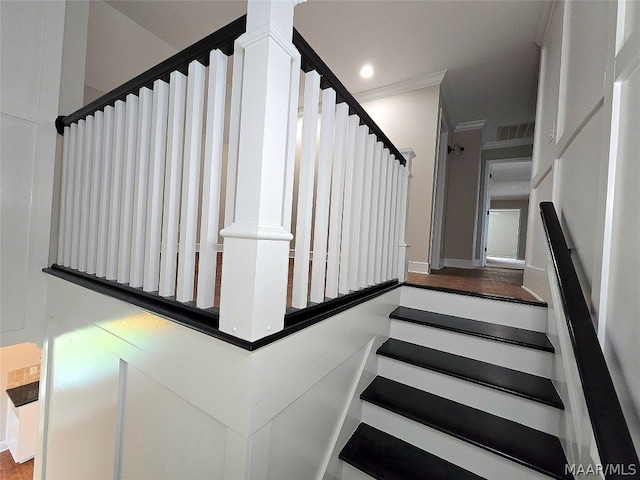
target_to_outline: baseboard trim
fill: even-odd
[[[545,302],[545,300],[533,291],[530,289],[524,286],[521,287],[521,288],[541,302]]]
[[[476,259],[477,260],[473,260],[473,267],[476,268],[481,267],[482,265],[482,260]]]
[[[444,266],[447,267],[458,268],[471,269],[475,268],[472,260],[462,259],[458,259],[444,258]]]
[[[428,274],[429,272],[429,262],[409,261],[408,264],[408,271],[412,273]]]

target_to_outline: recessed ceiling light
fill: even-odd
[[[361,70],[360,71],[360,75],[364,78],[368,78],[372,77],[374,73],[374,69],[371,65],[367,64],[368,65],[363,66]]]

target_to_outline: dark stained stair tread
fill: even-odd
[[[479,480],[483,478],[478,476],[406,442],[366,424],[361,423],[341,452],[339,458],[365,473],[377,479],[386,480]]]
[[[381,355],[428,369],[503,391],[558,408],[563,409],[563,404],[555,388],[549,379],[481,361],[464,357],[395,339],[388,339],[376,352]]]
[[[390,318],[474,336],[550,352],[554,352],[554,348],[545,333],[529,330],[447,315],[405,307],[398,307],[390,314]]]
[[[362,399],[378,406],[507,458],[551,477],[564,480],[574,478],[564,472],[567,461],[558,438],[554,436],[523,425],[423,391],[382,377],[377,376],[361,395]]]

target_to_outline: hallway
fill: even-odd
[[[437,287],[455,290],[491,295],[534,302],[538,300],[522,288],[524,270],[489,267],[470,269],[464,269],[448,267],[432,271],[430,275],[408,272],[407,284]]]

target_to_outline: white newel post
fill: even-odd
[[[294,6],[305,0],[248,0],[246,33],[236,39],[234,55],[234,70],[243,72],[234,80],[232,96],[232,116],[237,115],[239,131],[230,133],[230,152],[235,149],[237,157],[231,160],[230,170],[235,170],[235,191],[231,203],[233,218],[224,220],[226,227],[220,232],[224,240],[224,256],[221,281],[220,330],[246,340],[253,341],[283,329],[286,304],[290,239],[294,238],[290,231],[290,216],[293,182],[293,157],[290,153],[290,135],[295,135],[295,125],[291,111],[297,109],[300,56],[292,43]]]
[[[407,238],[408,211],[410,186],[412,160],[416,155],[412,148],[404,148],[399,151],[406,160],[406,164],[402,169],[401,189],[399,198],[400,204],[400,216],[398,226],[399,230],[399,234],[397,274],[398,280],[402,282],[406,281],[408,268],[408,252],[409,246],[406,242]]]

